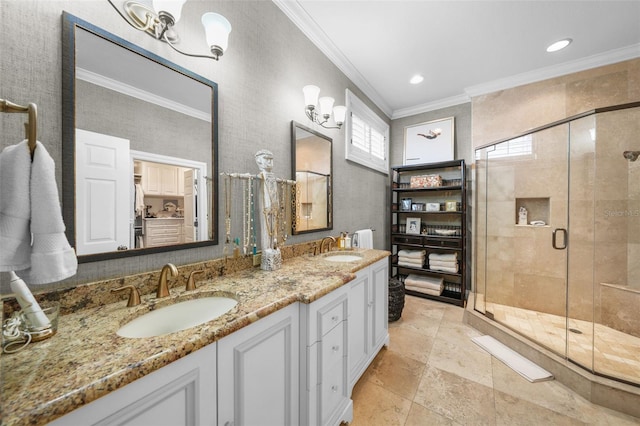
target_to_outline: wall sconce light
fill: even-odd
[[[211,55],[195,54],[185,52],[177,48],[174,44],[179,42],[179,37],[174,28],[175,23],[179,21],[182,11],[182,7],[187,0],[152,0],[152,8],[146,5],[133,0],[125,1],[124,6],[125,15],[113,4],[112,0],[108,0],[109,2],[125,21],[138,30],[143,31],[157,39],[165,42],[176,51],[187,56],[207,58],[217,60],[226,51],[228,44],[228,38],[232,28],[228,20],[221,15],[211,12],[205,13],[202,17],[202,21],[205,31],[207,43],[210,47]]]
[[[333,107],[334,99],[330,97],[322,97],[318,98],[321,89],[316,86],[312,85],[308,85],[302,88],[306,107],[305,110],[307,117],[313,122],[325,128],[332,129],[340,129],[345,120],[346,114],[346,106],[337,106]],[[329,126],[325,125],[331,117],[332,109],[336,126]],[[319,103],[319,113],[317,109]]]

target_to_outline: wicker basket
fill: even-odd
[[[395,278],[390,278],[388,286],[389,294],[388,319],[389,322],[397,321],[401,316],[405,301],[405,291],[404,284],[399,280]]]

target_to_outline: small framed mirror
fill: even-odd
[[[294,218],[292,222],[292,234],[298,234],[333,229],[332,218],[333,214],[332,173],[332,139],[292,120],[292,178],[296,180],[296,193],[294,198]]]

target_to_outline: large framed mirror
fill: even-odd
[[[292,174],[297,183],[294,208],[295,214],[292,223],[292,234],[298,234],[333,229],[332,217],[333,213],[332,174],[332,139],[292,120]]]
[[[80,263],[217,244],[217,107],[218,101],[217,84],[65,12],[63,16],[63,177],[62,181],[63,213],[69,241],[75,247]]]

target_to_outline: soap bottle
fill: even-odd
[[[344,248],[344,232],[341,232],[340,235],[337,240],[337,246],[339,250],[343,250]]]
[[[352,238],[350,237],[348,232],[345,232],[344,241],[344,248],[348,250],[350,250],[352,247]]]

